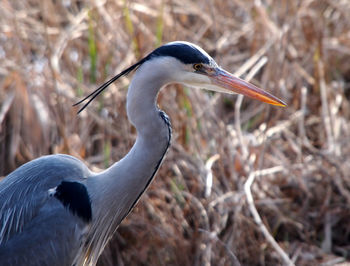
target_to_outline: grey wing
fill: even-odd
[[[81,213],[81,207],[70,204],[69,200],[76,200],[77,195],[89,196],[83,182],[91,174],[85,165],[75,158],[67,155],[53,155],[39,158],[22,166],[7,176],[0,184],[0,265],[57,265],[67,265],[71,264],[79,250],[86,230],[89,225],[85,208]],[[84,188],[83,193],[78,192]],[[82,213],[86,215],[78,215]]]

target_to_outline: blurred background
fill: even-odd
[[[121,225],[100,259],[98,265],[238,265],[238,261],[243,265],[278,265],[292,262],[298,265],[345,265],[350,259],[350,23],[350,2],[346,0],[261,0],[201,1],[167,0],[138,1],[20,0],[0,0],[0,176],[5,176],[22,164],[45,154],[64,153],[78,157],[95,171],[106,168],[126,154],[136,140],[136,132],[127,120],[125,108],[126,93],[132,74],[112,85],[78,116],[72,105],[108,79],[143,57],[161,44],[176,40],[186,40],[200,45],[225,69],[273,93],[289,105],[285,108],[275,107],[242,97],[212,93],[175,85],[167,87],[159,95],[159,105],[171,118],[174,132],[171,149],[151,186],[132,212]]]

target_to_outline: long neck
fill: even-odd
[[[107,242],[121,221],[131,210],[150,183],[155,175],[170,144],[171,132],[170,124],[165,114],[158,109],[156,105],[157,95],[161,87],[168,82],[161,79],[161,73],[150,75],[142,69],[143,65],[136,71],[129,88],[127,98],[127,112],[129,120],[135,127],[137,131],[137,140],[127,155],[121,160],[113,165],[102,173],[91,178],[90,185],[92,192],[91,198],[93,210],[93,221],[91,241],[89,246],[92,247],[92,260],[95,260],[96,254]]]
[[[166,81],[162,80],[158,73],[151,75],[146,71],[139,69],[134,76],[129,88],[127,98],[127,112],[129,120],[135,127],[137,131],[137,138],[135,144],[126,156],[109,170],[111,179],[118,178],[118,183],[124,179],[123,186],[124,190],[128,192],[129,203],[124,205],[128,208],[126,215],[131,209],[153,179],[157,171],[170,144],[171,132],[171,127],[167,116],[157,108],[156,101],[159,90],[165,85]],[[133,205],[129,206],[130,202]]]

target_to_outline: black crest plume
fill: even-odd
[[[128,68],[123,71],[106,82],[90,94],[80,101],[74,104],[73,106],[76,106],[82,103],[87,102],[79,109],[78,114],[86,108],[98,95],[112,83],[121,77],[128,74],[135,69],[148,60],[156,57],[160,57],[169,56],[175,58],[184,64],[188,64],[201,63],[209,64],[212,60],[209,56],[200,51],[196,46],[190,43],[179,41],[175,41],[159,47],[152,52],[147,56]]]
[[[115,81],[121,77],[126,75],[130,73],[132,70],[136,69],[142,64],[149,59],[148,56],[147,56],[128,68],[124,70],[103,84],[94,91],[84,98],[78,102],[72,105],[75,106],[76,106],[82,103],[87,102],[79,109],[78,114],[86,108],[97,96],[111,84]]]

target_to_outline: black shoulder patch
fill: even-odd
[[[151,57],[154,56],[171,56],[179,60],[185,64],[203,63],[208,64],[210,63],[210,58],[197,49],[196,47],[186,43],[176,42],[175,43],[171,43],[160,47],[153,51],[150,55]]]
[[[82,183],[74,182],[62,181],[60,185],[56,187],[56,191],[54,195],[57,199],[61,201],[64,206],[68,208],[71,212],[81,218],[86,222],[91,221],[92,217],[91,202],[86,188]]]

